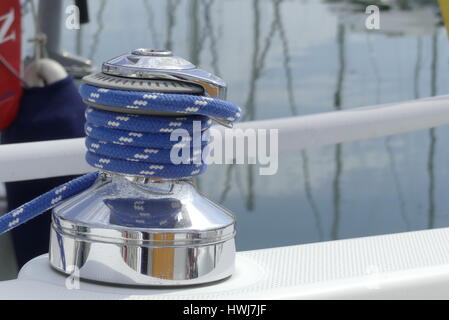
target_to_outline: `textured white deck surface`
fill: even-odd
[[[65,285],[66,277],[54,271],[49,267],[47,257],[41,256],[28,263],[20,272],[18,280],[0,282],[0,299],[7,299],[187,299],[308,299],[313,298],[336,299],[449,299],[449,228],[439,229],[345,240],[244,252],[238,253],[236,274],[228,280],[208,286],[179,289],[124,288],[81,282],[80,289],[68,290]]]

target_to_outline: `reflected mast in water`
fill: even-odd
[[[414,98],[417,99],[420,97],[419,84],[421,71],[422,59],[422,37],[418,36],[420,37],[417,37],[417,58],[415,67],[414,78]]]
[[[275,12],[276,20],[278,23],[279,34],[283,48],[283,67],[284,67],[287,85],[287,94],[292,116],[298,116],[298,110],[294,94],[293,84],[293,80],[290,61],[290,51],[288,38],[284,27],[279,4],[275,8]],[[313,190],[310,177],[310,172],[308,154],[306,150],[301,150],[300,153],[302,162],[303,180],[306,200],[313,213],[315,224],[320,241],[322,241],[324,236],[320,212],[313,195]]]
[[[104,28],[104,25],[103,16],[106,6],[106,0],[101,0],[99,8],[96,15],[97,27],[97,29],[93,36],[92,44],[91,45],[90,52],[88,56],[90,60],[94,60],[94,57],[97,51],[99,43],[100,43],[100,36]]]
[[[191,63],[198,66],[200,61],[201,44],[199,24],[199,5],[200,5],[198,0],[192,0],[189,2],[190,6],[190,37],[189,41],[190,47],[190,59]]]
[[[269,33],[266,38],[264,46],[259,55],[260,45],[259,46],[260,37],[260,10],[258,6],[259,2],[254,0],[255,25],[254,32],[254,44],[250,85],[250,89],[248,98],[245,104],[246,109],[243,121],[250,121],[255,119],[256,113],[255,107],[256,93],[256,86],[264,68],[267,54],[271,46],[274,35],[279,24],[278,21],[279,17],[274,16],[271,25]],[[253,211],[255,207],[254,198],[254,165],[248,165],[247,179],[248,183],[247,210]],[[273,0],[273,9],[276,10],[276,7],[279,7],[283,0]]]
[[[398,197],[400,213],[401,217],[404,222],[407,231],[411,230],[411,224],[406,211],[406,206],[402,189],[402,185],[400,181],[398,172],[396,162],[394,155],[394,150],[391,144],[391,140],[393,139],[393,136],[388,136],[385,140],[385,145],[388,156],[389,157],[390,169],[392,173],[393,180],[396,191]]]
[[[152,7],[150,3],[152,1],[148,0],[143,0],[143,4],[147,13],[148,17],[147,21],[148,23],[148,29],[150,30],[151,34],[151,42],[153,47],[156,48],[160,48],[160,43],[159,39],[158,34],[156,31],[156,28],[154,24],[155,19],[155,15]]]
[[[403,220],[406,226],[407,231],[411,230],[411,224],[410,220],[406,211],[406,205],[402,189],[402,185],[400,181],[395,160],[393,147],[391,145],[391,141],[395,136],[388,136],[385,140],[385,144],[386,148],[390,161],[390,167],[393,175],[393,179],[395,186],[396,191],[399,199],[400,213]],[[414,73],[414,99],[420,99],[420,92],[419,87],[421,71],[422,59],[422,40],[421,36],[417,36],[417,54]]]
[[[212,59],[211,64],[215,75],[221,76],[221,73],[219,69],[219,57],[217,47],[217,35],[214,26],[212,22],[211,15],[212,7],[216,0],[203,0],[204,5],[204,9],[205,33],[209,38],[209,47],[211,54]]]
[[[172,50],[173,48],[172,41],[173,29],[176,23],[176,12],[180,2],[180,0],[168,0],[167,3],[166,9],[167,15],[167,30],[164,48],[168,50]]]
[[[372,63],[370,63],[373,68],[373,73],[376,79],[376,104],[379,104],[381,99],[381,77],[379,71],[379,65],[378,65],[376,57],[374,53],[374,48],[371,41],[370,32],[367,32],[366,35],[367,45],[369,53],[369,58],[371,62]]]
[[[333,193],[334,215],[331,231],[331,239],[338,239],[341,216],[341,176],[343,168],[342,155],[342,144],[337,144],[335,147],[335,173],[333,183]],[[345,49],[345,35],[346,29],[343,23],[339,22],[337,29],[338,59],[339,65],[337,76],[336,90],[334,96],[334,106],[335,110],[341,110],[342,106],[341,102],[342,98],[342,92],[346,68]]]
[[[267,36],[263,48],[260,44],[260,1],[253,0],[254,16],[253,51],[248,97],[244,105],[245,107],[245,113],[240,121],[249,121],[255,119],[255,111],[256,89],[258,81],[264,68],[267,54],[271,46],[272,40],[278,25],[275,16],[270,26],[270,30]],[[247,203],[246,201],[248,211],[254,210],[254,178],[253,165],[248,165],[247,180],[248,184]],[[220,199],[224,201],[229,191],[229,187],[232,172],[233,172],[236,164],[231,164],[227,171],[225,184],[225,188],[222,193]],[[283,0],[273,0],[273,7],[278,6]]]
[[[436,133],[436,128],[429,129],[429,137],[430,141],[429,145],[428,160],[427,167],[429,179],[429,183],[428,196],[429,200],[428,213],[428,228],[435,228],[435,177],[434,166],[436,147],[437,140]],[[436,28],[434,33],[432,37],[432,52],[431,75],[431,96],[435,96],[437,93],[437,76],[438,54],[438,28]]]

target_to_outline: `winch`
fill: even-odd
[[[232,214],[199,194],[195,188],[192,177],[203,172],[206,165],[199,159],[208,141],[202,142],[199,151],[189,147],[196,162],[184,164],[171,164],[168,157],[174,147],[185,148],[185,144],[167,140],[175,129],[183,128],[194,134],[196,129],[192,122],[197,121],[202,127],[199,132],[205,141],[212,119],[229,127],[240,115],[240,108],[223,100],[227,92],[224,81],[165,50],[137,49],[103,63],[102,72],[84,77],[80,92],[88,106],[86,130],[87,161],[100,170],[93,184],[87,189],[61,202],[53,209],[50,248],[50,262],[53,267],[67,274],[76,274],[85,279],[122,285],[173,286],[201,284],[227,278],[233,274],[235,255],[235,220]]]

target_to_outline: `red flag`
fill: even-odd
[[[19,108],[20,97],[22,93],[21,81],[14,73],[20,76],[21,62],[21,21],[20,0],[1,0],[0,3],[0,130],[7,128],[15,118],[18,112]]]

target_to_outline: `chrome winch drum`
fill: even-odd
[[[89,189],[63,202],[53,209],[50,245],[50,263],[54,268],[67,274],[75,274],[84,279],[126,285],[164,286],[194,285],[220,280],[231,276],[234,270],[235,252],[235,220],[232,214],[199,194],[190,179],[161,179],[119,174],[103,171]],[[221,98],[225,98],[226,88],[222,80],[196,67],[187,61],[163,50],[138,49],[102,64],[102,72],[83,78],[86,83],[106,88],[204,95]],[[171,115],[145,111],[149,115]],[[109,111],[111,107],[98,105],[98,107]],[[215,119],[226,125],[226,120]]]

